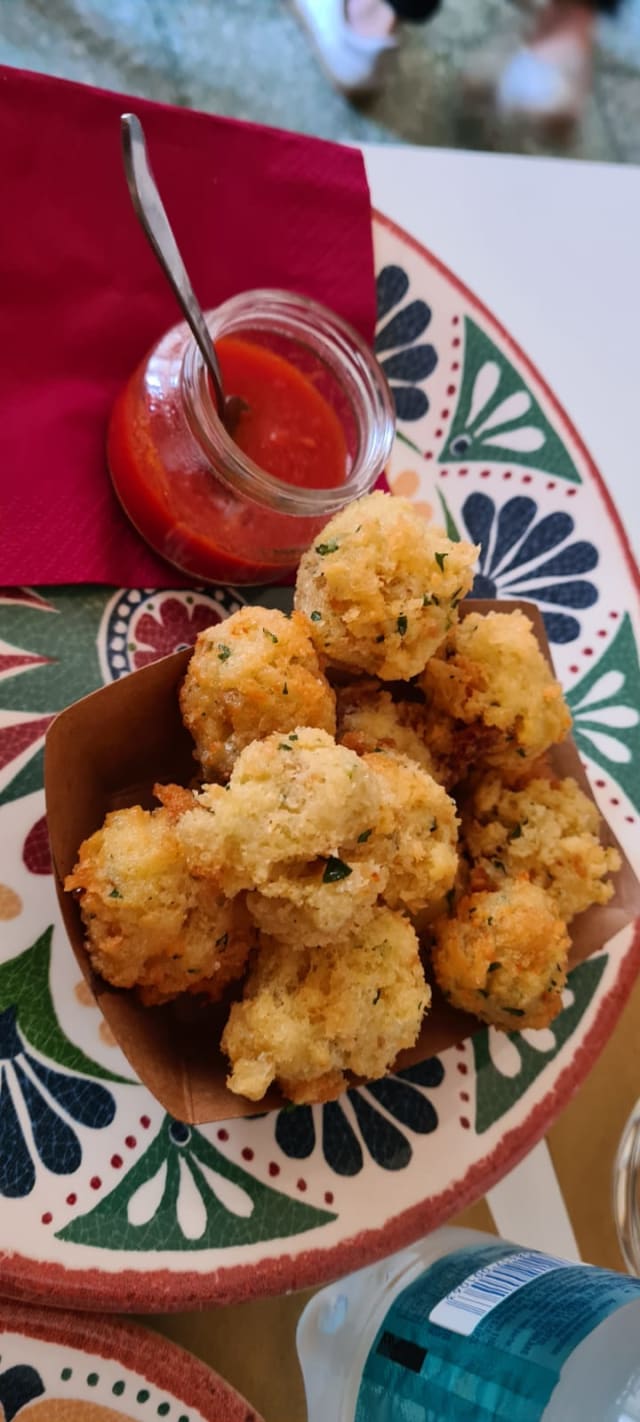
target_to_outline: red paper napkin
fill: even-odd
[[[0,185],[3,213],[0,231],[0,584],[102,582],[125,586],[177,586],[181,577],[152,553],[128,524],[111,490],[104,455],[106,421],[118,390],[157,336],[179,319],[179,311],[133,214],[121,164],[119,115],[135,111],[144,123],[152,165],[198,296],[209,307],[251,286],[280,286],[318,298],[350,320],[368,340],[374,335],[375,293],[369,197],[363,161],[357,151],[331,143],[184,110],[0,67]]]

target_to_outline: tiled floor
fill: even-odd
[[[460,74],[485,44],[514,44],[524,24],[523,10],[538,0],[444,0],[441,12],[430,25],[409,29],[386,90],[366,108],[354,109],[328,87],[285,0],[2,0],[0,7],[0,61],[109,87],[344,140],[418,143],[533,152],[567,152],[574,157],[640,162],[640,0],[628,0],[619,20],[603,23],[594,91],[583,126],[566,147],[540,143],[519,133],[498,131],[465,110]]]

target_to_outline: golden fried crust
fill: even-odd
[[[192,872],[211,879],[230,896],[243,889],[265,889],[285,868],[311,866],[318,857],[346,857],[361,832],[376,821],[380,798],[378,781],[355,752],[336,744],[326,732],[300,726],[285,736],[277,733],[245,748],[236,762],[228,787],[206,786],[196,798],[196,806],[181,817],[175,829]]]
[[[421,672],[457,617],[457,606],[471,587],[478,549],[469,543],[449,541],[444,532],[427,524],[409,501],[376,491],[345,508],[333,517],[302,558],[298,572],[295,597],[296,607],[311,619],[313,639],[322,656],[336,665],[359,669],[386,680],[407,680]]]
[[[485,883],[499,888],[504,876],[523,874],[549,893],[560,916],[567,922],[593,904],[606,904],[615,892],[608,876],[621,866],[617,849],[602,846],[599,839],[600,816],[594,803],[571,777],[555,781],[542,777],[530,780],[521,790],[509,789],[494,772],[486,775],[475,784],[463,809],[462,827],[463,839],[474,866],[474,882],[478,884],[481,873]]]
[[[162,809],[149,813],[137,806],[108,814],[103,826],[81,845],[77,864],[65,882],[65,890],[78,892],[87,946],[94,970],[116,987],[136,988],[145,1004],[163,1003],[185,991],[203,993],[212,999],[218,998],[228,983],[241,975],[256,934],[243,900],[229,902],[206,883],[198,882],[189,874],[169,811]]]
[[[195,796],[191,791],[173,783],[164,785],[156,782],[153,788],[153,795],[167,811],[172,821],[177,821],[188,810],[193,808],[195,803]]]
[[[389,692],[376,683],[368,682],[364,684],[353,683],[340,689],[337,695],[337,740],[362,755],[380,748],[399,752],[413,760],[429,773],[437,776],[433,759],[426,741],[425,706],[418,702],[394,700]]]
[[[431,957],[437,981],[446,998],[455,1006],[506,1032],[547,1026],[560,1011],[566,978],[569,935],[550,898],[543,890],[524,879],[506,880],[500,890],[468,894],[459,901],[454,917],[443,916],[433,927],[436,940]]]
[[[388,869],[388,880],[380,892],[390,907],[418,914],[440,900],[453,885],[458,865],[457,846],[458,823],[455,803],[427,772],[407,757],[391,752],[374,752],[364,756],[364,763],[379,782],[381,797],[381,810],[370,835],[355,851],[355,859],[372,858]]]
[[[247,907],[259,929],[295,947],[313,947],[333,943],[346,933],[356,931],[372,916],[378,899],[388,885],[389,869],[370,857],[357,863],[352,851],[343,851],[349,854],[350,864],[340,859],[346,877],[327,880],[327,860],[320,860],[309,866],[287,865],[259,891],[247,894]]]
[[[571,719],[560,685],[554,677],[540,649],[529,619],[518,609],[510,613],[470,614],[452,629],[421,677],[421,684],[427,698],[436,710],[467,725],[476,724],[494,731],[494,741],[485,745],[483,755],[486,763],[517,774],[554,744],[562,740],[570,729]]]
[[[230,1090],[254,1100],[260,1100],[274,1079],[293,1101],[330,1100],[346,1087],[346,1071],[370,1079],[383,1075],[401,1050],[415,1042],[431,995],[424,978],[415,931],[403,916],[380,907],[362,930],[329,947],[301,950],[265,937],[246,980],[243,1001],[232,1006],[221,1044],[231,1063]]]
[[[243,607],[223,622],[200,633],[180,691],[180,703],[183,719],[195,742],[197,756],[206,779],[227,779],[241,750],[252,741],[261,739],[274,732],[288,732],[300,724],[317,726],[332,734],[335,730],[335,696],[324,675],[310,634],[312,626],[299,611],[289,618],[280,611],[256,607]]]

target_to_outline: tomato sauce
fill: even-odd
[[[195,577],[240,583],[268,581],[294,568],[302,549],[326,519],[298,518],[258,504],[229,488],[217,477],[187,424],[175,382],[163,397],[161,368],[154,382],[144,383],[149,368],[136,373],[116,402],[109,427],[108,458],[115,489],[130,519],[150,544],[172,563]],[[271,348],[231,334],[216,341],[226,392],[244,398],[249,408],[242,413],[232,436],[239,449],[265,472],[294,487],[332,489],[344,483],[349,475],[350,455],[342,421],[313,379]]]

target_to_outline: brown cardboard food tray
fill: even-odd
[[[144,1008],[132,992],[114,989],[94,974],[86,951],[78,902],[61,888],[66,875],[73,869],[81,842],[101,825],[107,811],[136,803],[153,807],[152,786],[156,781],[189,784],[195,772],[191,741],[180,720],[177,691],[192,652],[188,648],[112,683],[70,706],[53,721],[46,739],[45,778],[48,823],[57,891],[71,947],[113,1034],[137,1075],[172,1116],[194,1125],[252,1114],[284,1104],[275,1088],[257,1105],[234,1094],[226,1088],[227,1063],[218,1046],[229,1005],[201,1006],[186,998],[159,1008]],[[589,956],[640,914],[640,886],[622,851],[622,868],[615,878],[615,895],[606,907],[593,907],[572,921],[572,965]],[[399,1056],[395,1069],[415,1064],[472,1034],[480,1025],[476,1019],[452,1009],[434,992],[434,1003],[415,1046]],[[551,662],[543,621],[537,607],[526,602],[465,601],[460,608],[462,617],[472,611],[511,610],[520,605],[532,622],[541,647]],[[552,752],[553,766],[560,775],[573,775],[588,794],[592,795],[574,742],[570,738]],[[602,842],[618,844],[608,826],[602,822]]]

